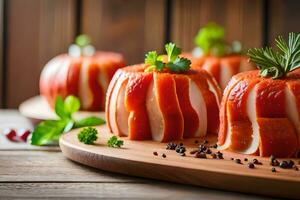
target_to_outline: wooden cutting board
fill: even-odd
[[[33,120],[34,123],[42,121],[42,120],[57,119],[57,117],[54,111],[49,106],[45,98],[41,96],[36,96],[31,98],[30,98],[20,104],[19,109],[20,113],[24,116],[32,120]],[[74,119],[80,119],[85,117],[92,116],[105,117],[105,116],[104,112],[96,112],[80,111],[74,114]]]
[[[213,159],[209,155],[207,159],[196,158],[188,152],[195,148],[200,144],[195,144],[195,139],[190,139],[181,141],[188,148],[185,157],[179,155],[174,151],[170,150],[166,150],[166,144],[150,141],[131,141],[126,138],[122,138],[125,145],[121,148],[110,148],[106,146],[107,139],[111,136],[108,132],[106,126],[97,127],[99,133],[99,137],[95,145],[86,145],[78,141],[77,136],[79,130],[74,130],[69,133],[63,135],[60,140],[60,146],[64,155],[70,159],[83,164],[103,170],[135,176],[181,183],[226,190],[267,195],[276,197],[295,198],[300,198],[300,172],[293,169],[283,169],[276,167],[277,173],[271,172],[272,166],[269,165],[269,159],[252,156],[246,156],[225,151],[223,151],[224,156],[224,160]],[[256,158],[264,164],[256,165],[255,169],[249,169],[244,158],[251,160]],[[243,164],[238,164],[231,160],[232,157],[241,159]],[[211,143],[215,142],[215,137],[210,137],[206,139]],[[158,156],[153,155],[154,151],[158,152]],[[298,165],[299,159],[293,159]],[[161,157],[164,152],[166,158]]]

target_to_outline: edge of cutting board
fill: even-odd
[[[224,160],[213,159],[208,156],[208,159],[197,159],[190,155],[188,151],[198,146],[194,143],[195,139],[190,139],[182,141],[188,149],[185,157],[180,156],[174,151],[164,149],[167,144],[150,141],[131,141],[123,136],[124,146],[121,148],[110,148],[105,145],[107,140],[111,136],[108,132],[106,125],[97,127],[99,134],[99,138],[94,145],[86,145],[79,142],[76,136],[80,130],[76,129],[62,136],[59,143],[63,154],[70,159],[79,163],[103,170],[134,176],[194,185],[225,190],[266,195],[275,197],[296,198],[300,198],[300,172],[292,169],[282,169],[278,168],[276,173],[271,172],[271,166],[268,164],[270,159],[251,156],[246,156],[230,152],[224,151]],[[257,165],[255,169],[249,169],[244,161],[245,156],[249,161],[257,157],[264,165]],[[243,164],[237,164],[229,158],[241,158]],[[157,151],[159,155],[154,157],[153,151]],[[214,137],[210,136],[209,141],[215,141]],[[161,153],[165,153],[167,157],[163,158]],[[295,159],[296,163],[300,160]]]

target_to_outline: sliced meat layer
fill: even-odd
[[[177,95],[181,110],[184,120],[184,131],[183,136],[184,138],[195,137],[196,131],[198,134],[199,130],[199,124],[204,122],[199,122],[199,119],[198,114],[195,109],[199,107],[197,104],[200,104],[199,99],[197,95],[197,92],[198,88],[194,88],[196,87],[190,85],[190,80],[187,76],[181,75],[175,75],[174,77],[176,84],[176,89]],[[192,99],[194,103],[194,107],[192,106],[191,101]],[[191,89],[197,89],[196,91],[194,90],[191,91]],[[205,103],[204,106],[205,108]]]
[[[108,116],[109,116],[108,120],[110,125],[111,131],[113,133],[117,135],[122,136],[127,135],[119,128],[122,126],[123,127],[127,125],[122,124],[124,125],[117,124],[122,120],[120,118],[118,121],[118,117],[122,117],[121,115],[126,113],[121,113],[119,109],[123,106],[124,108],[125,106],[125,104],[118,104],[118,98],[124,98],[125,90],[126,84],[128,77],[125,75],[127,74],[122,74],[118,79],[115,84],[114,88],[112,91],[112,92],[109,105],[109,112]],[[123,111],[126,109],[125,108],[121,110]],[[122,90],[123,94],[121,92]]]
[[[110,108],[111,110],[111,103],[114,101],[111,98],[116,84],[118,80],[122,73],[122,71],[120,70],[118,70],[113,77],[108,87],[106,94],[106,101],[105,110],[107,125],[111,133],[113,132],[111,126],[111,121],[110,123],[111,117],[112,119]]]
[[[146,101],[147,108],[150,124],[152,135],[152,137],[154,140],[163,142],[182,139],[183,138],[184,120],[182,115],[177,97],[176,90],[176,85],[173,77],[168,74],[162,73],[154,73],[154,79],[153,88],[150,87],[147,96],[147,103]]]
[[[253,132],[252,127],[252,123],[248,117],[247,108],[247,102],[249,95],[249,93],[258,81],[241,80],[232,90],[228,98],[227,105],[227,115],[229,124],[228,124],[231,134],[231,139],[230,137],[231,143],[228,149],[232,149],[233,151],[242,152],[246,151],[250,146],[252,142],[252,134]]]
[[[297,138],[293,124],[286,118],[258,118],[257,121],[259,126],[260,138],[260,143],[259,148],[260,152],[260,156],[269,156],[273,155],[280,158],[289,157],[293,156],[296,151],[298,147]]]
[[[150,85],[153,81],[153,75],[150,73],[143,73],[141,74],[136,74],[135,76],[131,76],[128,82],[126,89],[126,96],[125,100],[126,108],[129,113],[128,124],[129,133],[129,138],[133,140],[140,140],[151,139],[151,132],[148,115],[147,111],[146,104],[147,93]]]
[[[219,124],[219,106],[217,102],[218,96],[214,96],[216,95],[211,91],[209,90],[209,86],[206,78],[205,77],[206,75],[199,76],[197,75],[190,75],[191,80],[194,81],[200,90],[203,97],[206,105],[207,115],[207,131],[211,133],[216,133],[218,132]],[[203,72],[202,70],[202,74],[205,74],[204,70]]]

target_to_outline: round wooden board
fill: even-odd
[[[165,149],[166,144],[149,141],[131,141],[124,137],[124,146],[121,148],[110,148],[106,146],[107,139],[111,136],[108,132],[106,126],[101,126],[96,129],[98,129],[100,138],[96,141],[95,145],[86,145],[78,141],[77,136],[79,130],[74,130],[69,133],[63,135],[60,139],[60,147],[64,155],[70,159],[83,164],[103,170],[135,176],[143,177],[162,180],[226,190],[267,195],[276,197],[295,198],[300,198],[300,172],[292,169],[282,169],[276,166],[277,172],[275,173],[271,172],[271,167],[267,158],[263,158],[252,156],[247,156],[248,160],[256,158],[264,164],[262,165],[256,165],[255,169],[249,169],[246,162],[244,160],[245,156],[225,151],[223,160],[213,159],[209,155],[207,159],[195,158],[189,154],[190,150],[196,147],[195,139],[190,139],[182,141],[187,148],[186,157],[179,156],[175,151]],[[229,158],[240,158],[243,164],[237,164]],[[206,138],[211,142],[215,142],[215,137]],[[158,152],[158,156],[153,155],[154,151]],[[164,152],[167,158],[161,157]],[[295,160],[296,164],[300,160]]]
[[[27,100],[20,104],[19,109],[20,113],[26,117],[33,120],[39,121],[53,119],[57,119],[57,117],[53,110],[50,108],[45,98],[41,96],[36,96]],[[96,116],[100,117],[105,118],[105,113],[103,112],[96,112],[80,111],[76,113],[75,112],[74,117],[75,119],[79,119],[90,116]]]

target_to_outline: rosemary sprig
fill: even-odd
[[[286,42],[280,35],[276,40],[275,38],[276,45],[278,49],[276,52],[272,47],[258,48],[253,48],[248,51],[248,55],[253,63],[256,63],[260,71],[260,75],[264,77],[272,77],[273,79],[277,79],[286,76],[288,72],[290,72],[300,67],[300,34],[293,33],[289,33],[288,42]]]

